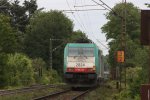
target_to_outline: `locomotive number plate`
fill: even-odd
[[[85,63],[79,62],[77,64],[76,62],[76,67],[84,67],[85,65]]]

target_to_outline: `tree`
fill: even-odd
[[[148,51],[146,47],[141,46],[139,41],[140,27],[140,12],[137,7],[130,3],[128,3],[126,4],[127,14],[127,22],[126,26],[127,28],[127,32],[125,38],[125,43],[126,41],[125,48],[125,59],[124,68],[129,67],[129,69],[133,69],[136,73],[136,78],[135,76],[133,80],[132,78],[132,82],[128,83],[129,88],[128,89],[128,95],[127,97],[134,99],[135,99],[136,96],[140,94],[140,85],[147,82],[147,79],[144,77],[148,77],[147,67],[149,63],[148,62]],[[116,54],[117,50],[122,50],[121,41],[122,36],[121,33],[121,18],[117,16],[114,12],[110,11],[110,12],[106,14],[106,19],[107,17],[108,21],[102,28],[102,30],[105,34],[106,32],[107,39],[112,39],[111,43],[110,41],[109,43],[110,47],[109,54],[109,62],[112,68],[114,68],[118,65],[116,61]],[[123,9],[125,6],[124,4],[120,3],[121,4],[117,4],[113,9],[114,11],[120,15],[121,15],[122,11],[122,7]]]
[[[47,12],[40,12],[36,14],[31,18],[30,25],[28,26],[26,35],[25,40],[25,51],[30,57],[35,58],[39,57],[43,59],[48,64],[49,62],[50,38],[55,39],[59,39],[61,40],[53,41],[52,40],[53,49],[61,45],[63,45],[60,47],[64,47],[64,44],[67,43],[67,38],[69,38],[73,32],[73,26],[72,21],[65,16],[62,12],[58,11],[51,11]],[[59,48],[53,52],[53,65],[55,69],[61,70],[63,70],[57,67],[64,67],[62,66],[63,60],[63,48]],[[59,58],[59,63],[58,61]]]
[[[28,14],[28,18],[32,18],[31,17],[35,12],[36,11],[38,6],[37,5],[36,0],[32,0],[28,1],[25,0],[23,4],[24,4],[25,9]]]
[[[4,88],[2,87],[6,86],[7,82],[5,77],[4,76],[6,68],[5,68],[8,57],[7,56],[5,53],[0,53],[0,88]]]
[[[16,86],[21,85],[25,86],[29,85],[34,82],[33,72],[32,63],[30,59],[26,56],[23,54],[16,53],[14,54],[7,54],[1,53],[0,56],[0,58],[2,62],[0,62],[0,87],[12,86]]]
[[[11,53],[13,53],[17,50],[18,46],[17,40],[16,37],[16,31],[14,31],[9,22],[10,22],[10,18],[4,15],[1,15],[0,13],[0,52]]]
[[[0,2],[0,7],[1,5],[0,12],[0,13],[4,14],[8,16],[10,16],[11,20],[11,23],[12,27],[13,27],[22,32],[26,32],[25,31],[26,26],[29,24],[29,21],[31,17],[37,9],[37,5],[36,0],[24,1],[23,5],[20,5],[20,1],[19,0],[15,0],[13,1],[15,2],[11,3],[7,0],[2,0],[2,2]]]
[[[34,76],[33,78],[34,73],[33,72],[32,61],[26,56],[22,54],[16,53],[14,54],[8,54],[8,59],[7,61],[5,70],[6,72],[4,76],[7,80],[8,85],[16,86],[21,85],[25,85],[23,86],[29,85],[34,82]]]
[[[135,39],[137,40],[140,34],[140,12],[137,7],[136,7],[131,3],[127,3],[126,6],[127,18],[126,16],[127,22],[126,21],[127,25],[127,29],[126,27],[127,31],[126,32],[130,39],[134,40]],[[109,20],[104,26],[103,24],[102,30],[105,34],[106,33],[107,40],[108,39],[117,39],[119,38],[122,31],[121,28],[122,27],[121,23],[122,25],[121,21],[122,19],[116,15],[114,15],[114,12],[110,11],[110,12],[106,14],[106,19]],[[116,5],[115,6],[113,9],[117,14],[121,16],[122,15],[122,11],[125,5],[121,3]]]
[[[144,4],[148,7],[150,7],[150,4],[146,3]]]
[[[117,4],[113,9],[114,12],[110,11],[110,12],[106,14],[106,17],[109,21],[104,25],[103,25],[102,29],[103,33],[107,33],[106,34],[107,39],[111,39],[113,40],[109,43],[110,47],[109,56],[109,61],[112,66],[116,66],[116,64],[114,64],[116,61],[116,51],[122,49],[121,44],[121,38],[122,34],[121,32],[122,26],[121,19],[118,15],[121,15],[122,15],[122,11],[125,5],[121,3],[119,4]],[[126,38],[126,56],[125,54],[126,59],[133,58],[134,56],[134,51],[132,50],[137,50],[135,49],[139,46],[134,46],[140,43],[139,42],[140,26],[140,12],[137,7],[133,7],[135,6],[131,3],[127,3],[126,6],[127,18],[126,16],[127,22],[126,26],[127,28],[126,35],[125,40]],[[127,65],[132,65],[131,63],[129,64],[130,61],[128,60],[129,61]],[[116,14],[115,14],[113,13],[116,12],[118,14],[117,16]]]
[[[10,3],[9,4],[8,0],[1,0],[0,5],[0,13],[3,14],[9,15],[9,11]]]
[[[69,41],[71,42],[82,43],[91,43],[92,41],[87,38],[86,34],[79,30],[76,31],[72,33]]]
[[[9,17],[9,22],[8,20],[10,26],[8,27],[12,27],[13,31],[16,30],[15,33],[15,38],[17,41],[17,43],[19,47],[17,51],[22,52],[24,47],[24,39],[26,28],[26,27],[29,23],[29,21],[31,17],[35,12],[37,9],[37,5],[36,0],[31,0],[27,1],[25,0],[23,4],[21,5],[19,0],[14,0],[13,2],[9,2],[9,0],[1,0],[0,5],[0,14],[4,15]],[[7,34],[10,34],[8,31]],[[10,47],[13,46],[12,44]]]

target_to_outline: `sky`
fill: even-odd
[[[106,41],[106,38],[104,33],[102,33],[101,28],[103,25],[107,23],[107,21],[104,14],[107,14],[105,13],[109,11],[107,10],[97,10],[93,11],[94,10],[90,11],[77,11],[73,13],[63,12],[65,14],[73,21],[74,25],[74,30],[80,30],[84,32],[88,37],[90,39],[95,43],[96,43],[98,47],[102,50],[104,55],[108,54],[108,41]],[[95,9],[104,9],[100,6],[90,6],[80,7],[78,6],[89,5],[96,5],[96,3],[91,0],[37,0],[38,8],[42,8],[44,7],[43,11],[56,10],[78,10]],[[149,9],[143,4],[147,3],[150,3],[150,0],[126,0],[127,2],[131,2],[140,9]],[[123,1],[121,0],[101,0],[105,3],[112,8],[118,3],[120,3]],[[100,0],[93,0],[101,4]],[[25,0],[21,0],[19,1],[23,1]]]

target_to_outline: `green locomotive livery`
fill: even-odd
[[[68,43],[65,48],[64,51],[64,76],[66,83],[67,83],[73,87],[91,87],[96,85],[103,80],[103,77],[104,67],[102,54],[98,47],[95,44],[91,43]]]

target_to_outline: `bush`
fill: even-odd
[[[34,76],[36,83],[43,84],[52,84],[57,83],[61,81],[61,79],[57,72],[58,71],[52,70],[47,70],[47,67],[45,62],[41,58],[37,58],[33,60],[32,61],[32,65],[34,69]]]
[[[7,69],[6,69],[5,65],[6,66],[7,57],[5,53],[1,53],[0,56],[0,86],[1,88],[5,86],[7,84],[6,79],[4,76],[4,74],[5,74]]]
[[[5,72],[4,76],[6,80],[7,85],[9,86],[13,86],[24,85],[24,86],[32,84],[34,81],[33,74],[33,70],[31,61],[28,57],[23,54],[16,53],[14,54],[9,54],[7,55],[8,57],[5,68],[4,72],[5,70]]]
[[[17,53],[13,54],[7,54],[3,53],[5,54],[0,54],[0,86],[1,88],[15,86],[25,86],[30,85],[34,83],[48,84],[52,84],[57,83],[61,81],[61,79],[57,72],[58,71],[52,70],[48,70],[46,69],[46,65],[44,61],[43,60],[39,58],[32,60],[26,56],[27,55]]]
[[[52,70],[47,73],[49,73],[49,77],[50,81],[51,84],[61,82],[61,79],[56,70]]]

